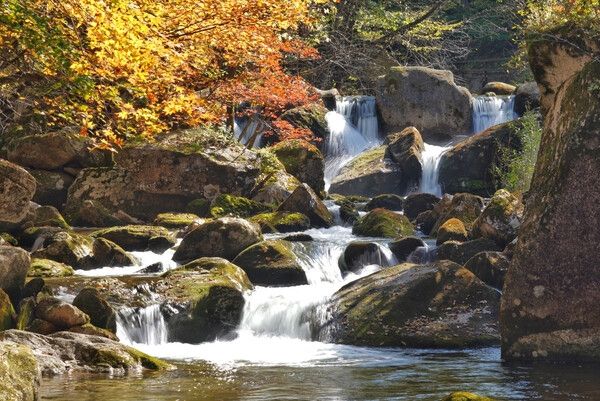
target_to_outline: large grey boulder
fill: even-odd
[[[27,214],[29,210],[29,204],[35,194],[36,188],[36,181],[26,170],[6,160],[0,159],[0,222],[17,223],[21,221]]]
[[[400,131],[409,126],[416,127],[427,141],[434,139],[470,133],[472,124],[471,95],[468,90],[455,84],[453,74],[449,71],[437,70],[424,67],[392,67],[385,76],[379,77],[377,91],[377,101],[386,133]]]
[[[591,40],[586,32],[574,31],[570,28],[562,28],[552,36],[533,42],[529,49],[529,59],[541,92],[541,101],[544,123],[540,151],[525,208],[524,216],[511,265],[506,276],[501,310],[502,354],[506,360],[573,362],[600,362],[600,246],[600,232],[599,228],[600,200],[600,98],[597,86],[600,73],[600,42],[597,36]]]
[[[6,292],[14,302],[18,300],[21,294],[21,291],[25,283],[25,279],[30,265],[30,257],[28,253],[22,249],[12,246],[0,245],[0,288]]]
[[[333,225],[333,217],[325,205],[312,189],[306,184],[302,184],[296,188],[292,194],[279,206],[278,211],[283,212],[302,213],[308,217],[313,227],[329,227]]]

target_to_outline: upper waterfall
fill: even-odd
[[[438,146],[424,143],[424,150],[422,154],[422,174],[420,186],[420,192],[425,193],[430,193],[437,196],[442,196],[442,189],[439,180],[439,163],[444,152],[451,148],[450,146]]]
[[[492,126],[504,123],[516,119],[517,115],[514,111],[515,96],[512,95],[508,96],[476,96],[473,101],[473,132],[476,133],[481,132]]]
[[[326,120],[330,131],[325,143],[325,153],[326,159],[325,174],[326,190],[343,166],[355,157],[366,150],[380,144],[382,140],[379,136],[379,125],[377,115],[375,98],[370,96],[339,97],[336,102],[336,111],[327,112]]]

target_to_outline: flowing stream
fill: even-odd
[[[517,116],[514,110],[515,95],[505,96],[475,96],[473,103],[473,132],[478,133],[483,131],[492,126],[500,124],[514,120]]]

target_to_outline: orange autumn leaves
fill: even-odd
[[[316,52],[297,38],[296,33],[300,27],[310,27],[313,22],[312,7],[325,0],[7,0],[0,8],[0,51],[17,59],[9,65],[0,64],[0,79],[30,73],[43,77],[43,89],[27,97],[37,122],[50,128],[71,125],[81,126],[81,132],[98,138],[99,144],[108,147],[120,144],[129,137],[151,137],[161,132],[175,128],[223,122],[228,116],[227,108],[244,100],[259,108],[266,119],[274,121],[286,109],[312,101],[310,86],[299,77],[290,75],[282,68],[283,57],[316,57]],[[303,135],[288,125],[277,122],[269,125],[282,136]]]

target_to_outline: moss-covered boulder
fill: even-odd
[[[311,225],[310,220],[307,216],[301,213],[283,212],[272,212],[268,213],[263,213],[252,217],[248,220],[259,225],[263,233],[274,233],[279,232],[283,233],[301,231],[309,229]]]
[[[389,245],[390,249],[396,258],[401,262],[407,261],[409,257],[417,248],[424,247],[425,245],[424,241],[420,238],[411,236],[393,240]]]
[[[436,249],[436,260],[450,260],[463,266],[467,261],[480,252],[491,251],[503,251],[494,241],[487,239],[478,239],[464,242],[450,241],[445,242]]]
[[[94,200],[83,200],[82,202],[75,204],[72,203],[66,211],[65,217],[73,226],[92,227],[105,227],[122,226],[128,223],[126,216],[122,213],[111,211],[104,207],[100,201]]]
[[[87,287],[80,291],[73,301],[73,305],[89,316],[91,324],[99,328],[108,330],[113,333],[116,333],[116,312],[101,294],[97,288]]]
[[[38,302],[35,309],[35,314],[36,318],[46,321],[50,323],[59,329],[68,329],[75,326],[80,326],[90,322],[89,316],[73,305],[55,298],[47,297]]]
[[[420,181],[422,174],[422,153],[424,150],[424,144],[420,133],[416,127],[407,127],[401,131],[389,135],[386,140],[388,144],[385,156],[396,162],[402,170],[404,179],[408,188],[417,186]]]
[[[194,214],[200,217],[210,217],[210,206],[211,202],[209,200],[202,198],[198,198],[200,199],[195,199],[189,202],[186,206],[185,211],[188,213]]]
[[[184,238],[173,256],[173,260],[180,262],[188,262],[203,257],[221,257],[232,261],[242,250],[262,240],[262,235],[259,226],[246,220],[239,218],[226,217],[213,220],[205,223],[189,232]]]
[[[379,208],[371,211],[361,218],[354,224],[352,232],[356,235],[371,237],[385,237],[394,238],[402,236],[410,236],[415,234],[414,228],[406,216],[385,209]]]
[[[198,223],[203,221],[200,217],[194,214],[190,213],[161,213],[156,216],[153,223],[154,225],[167,228],[176,229],[184,228],[194,223]]]
[[[4,245],[0,245],[0,289],[6,292],[12,300],[14,302],[18,302],[25,282],[30,263],[30,256],[25,250],[16,247]]]
[[[9,233],[2,232],[1,234],[0,232],[0,245],[8,245],[17,246],[19,243],[17,239],[12,235]]]
[[[425,265],[403,264],[385,269],[346,285],[333,295],[328,307],[331,317],[321,330],[321,338],[339,343],[366,346],[444,347],[451,348],[493,344],[499,342],[498,321],[498,310],[500,295],[497,291],[486,285],[469,271],[457,264],[447,261]]]
[[[456,218],[451,218],[445,222],[441,225],[437,232],[437,238],[436,243],[439,245],[445,242],[450,241],[465,242],[468,238],[468,234],[463,222]]]
[[[76,326],[69,328],[69,332],[82,334],[90,336],[97,336],[102,337],[116,341],[120,341],[116,334],[108,330],[94,326],[91,322],[80,326]]]
[[[309,219],[313,227],[330,227],[333,223],[333,217],[323,202],[307,184],[303,184],[297,187],[292,194],[279,206],[278,211],[283,212],[304,213]]]
[[[87,268],[92,269],[98,267],[132,266],[137,264],[137,260],[117,244],[104,238],[96,238],[93,243],[92,249],[93,255],[90,263]]]
[[[0,331],[8,330],[15,327],[15,311],[12,303],[8,295],[0,288]]]
[[[29,204],[35,194],[36,186],[36,181],[25,169],[0,158],[0,222],[17,223],[21,221],[27,214],[29,209]]]
[[[166,273],[158,286],[158,291],[175,312],[166,317],[170,341],[177,341],[189,343],[197,343],[213,340],[227,335],[235,330],[241,318],[244,305],[243,292],[251,289],[252,285],[244,271],[239,267],[224,259],[211,258],[205,261],[201,259],[193,263]]]
[[[480,279],[487,284],[499,290],[502,290],[504,283],[504,279],[510,265],[510,261],[502,252],[492,252],[488,251],[479,253],[474,256],[467,261],[464,266],[473,273]]]
[[[172,365],[130,347],[106,338],[69,332],[60,332],[47,336],[24,331],[10,330],[0,334],[0,340],[9,341],[30,347],[33,351],[42,375],[47,376],[69,373],[108,373],[119,376],[129,373],[139,373],[143,370],[166,370],[175,369]]]
[[[246,218],[261,213],[266,212],[272,209],[268,206],[244,197],[223,194],[216,197],[212,202],[210,211],[212,216],[216,218],[228,216],[241,217]]]
[[[33,295],[25,298],[19,303],[18,312],[16,319],[15,326],[16,330],[27,330],[30,326],[35,318],[35,308],[36,306],[35,295]]]
[[[363,241],[354,241],[347,245],[347,246],[339,259],[338,264],[343,274],[350,272],[356,272],[366,266],[371,265],[388,266],[389,262],[388,258],[379,244],[373,242]]]
[[[73,275],[74,271],[72,267],[65,264],[48,259],[43,259],[35,258],[31,260],[31,264],[29,270],[27,274],[30,277],[65,277]]]
[[[30,226],[37,227],[49,226],[50,227],[59,227],[65,229],[70,229],[70,227],[61,214],[55,207],[51,206],[40,206],[34,210],[31,220],[29,220],[25,223]]]
[[[365,206],[365,210],[369,211],[378,208],[382,208],[394,211],[402,211],[404,201],[402,197],[394,194],[383,194],[375,197],[368,201]]]
[[[165,227],[138,225],[130,225],[119,227],[112,227],[96,231],[91,234],[94,238],[103,238],[113,242],[128,251],[136,251],[155,250],[161,252],[174,245],[176,241],[173,235]],[[153,244],[161,244],[157,249]]]
[[[308,284],[306,274],[298,262],[297,258],[291,250],[289,243],[281,240],[270,240],[260,242],[249,247],[239,254],[232,262],[241,267],[246,273],[251,282],[256,285],[271,286],[290,286]]]
[[[329,135],[329,131],[326,122],[325,116],[328,111],[321,103],[313,103],[308,105],[298,107],[288,110],[280,117],[291,124],[295,127],[309,129],[315,137],[323,139]]]
[[[478,395],[473,393],[468,392],[464,392],[454,392],[443,398],[441,401],[494,401],[494,399]]]
[[[488,238],[493,240],[503,247],[515,239],[523,217],[524,205],[518,198],[506,190],[499,190],[494,195],[479,217],[475,221],[473,225],[472,238]]]
[[[8,401],[37,401],[39,397],[40,373],[37,361],[32,351],[29,347],[9,341],[1,341],[0,344],[0,377],[0,399]]]
[[[270,151],[274,153],[284,166],[287,172],[295,177],[301,182],[308,184],[316,193],[321,193],[324,189],[325,184],[324,179],[324,172],[325,164],[323,156],[317,147],[303,140],[297,139],[283,141],[270,148]]]
[[[463,193],[452,196],[444,196],[440,202],[433,209],[437,217],[436,223],[431,231],[435,235],[439,228],[448,220],[452,218],[457,218],[464,224],[467,231],[471,230],[472,226],[481,213],[484,203],[482,197],[467,193]]]
[[[290,196],[293,192],[301,183],[299,180],[287,172],[284,165],[279,160],[269,149],[262,149],[257,152],[259,157],[260,165],[260,173],[256,186],[252,189],[250,197],[255,201],[270,205],[277,205],[281,203]]]
[[[375,196],[381,194],[404,194],[408,188],[403,181],[402,169],[396,163],[385,157],[386,146],[381,146],[362,153],[343,167],[339,173],[333,180],[329,189],[330,192],[345,195]]]
[[[422,213],[433,209],[436,204],[440,201],[440,198],[432,194],[424,193],[418,193],[414,194],[411,194],[406,197],[404,201],[403,206],[404,213],[411,221],[417,218],[418,215]]]
[[[480,93],[487,93],[492,92],[497,95],[511,95],[515,92],[517,88],[513,85],[503,82],[493,81],[485,84]]]
[[[67,197],[68,189],[75,179],[72,176],[63,172],[31,169],[29,171],[36,181],[36,190],[33,199],[33,201],[39,204],[53,206],[60,209],[65,204]]]

